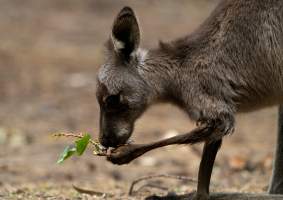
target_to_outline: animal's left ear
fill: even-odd
[[[123,58],[128,59],[129,59],[131,53],[136,50],[139,46],[140,40],[140,32],[139,27],[134,11],[129,7],[124,7],[119,13],[116,18],[114,22],[112,30],[111,39],[114,49],[114,50],[119,56],[123,56]]]

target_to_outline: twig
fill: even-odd
[[[132,182],[128,193],[130,196],[133,195],[134,190],[134,186],[138,183],[145,180],[156,178],[170,178],[174,179],[183,180],[194,183],[197,183],[197,180],[194,179],[189,177],[183,176],[172,175],[164,174],[161,174],[157,175],[152,175],[141,177],[137,179]]]
[[[140,191],[144,188],[150,187],[151,188],[157,188],[158,189],[167,191],[169,188],[161,186],[156,184],[151,183],[147,183],[145,184],[140,187],[135,191],[136,193]]]
[[[84,137],[83,133],[73,134],[75,133],[54,133],[53,136],[56,137],[63,137],[61,136],[66,137],[71,137],[80,138],[80,139]],[[101,144],[97,141],[95,141],[91,139],[88,141],[94,145],[99,145]]]
[[[114,195],[111,194],[102,192],[92,190],[84,189],[74,185],[72,185],[75,190],[80,193],[85,194],[92,195],[93,197],[93,195],[101,197],[106,197],[106,196],[110,197]]]
[[[94,154],[100,156],[106,156],[106,152],[104,152],[104,148],[99,142],[92,139],[89,139],[90,144],[94,146],[96,150],[95,152],[94,150]],[[80,138],[80,139],[84,137],[83,133],[73,134],[75,133],[66,133],[62,132],[64,133],[54,133],[53,136],[56,137],[67,137]]]
[[[83,133],[76,133],[78,134],[70,133],[61,132],[59,133],[55,133],[51,136],[58,137],[63,137],[61,136],[66,137],[72,137],[79,138],[83,138]]]

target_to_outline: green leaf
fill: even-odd
[[[85,136],[79,140],[75,141],[76,145],[76,150],[78,155],[81,156],[84,152],[86,148],[89,143],[90,139],[91,138],[89,134],[85,134],[87,135],[83,135]]]
[[[57,161],[58,164],[60,164],[65,160],[70,157],[78,150],[75,149],[77,148],[72,145],[68,145],[70,146],[67,146],[61,154],[58,160]]]

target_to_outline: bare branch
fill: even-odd
[[[91,190],[81,188],[77,186],[73,185],[73,188],[78,192],[84,194],[92,195],[92,196],[107,197],[105,196],[110,197],[114,195],[111,194],[102,192]]]
[[[133,195],[134,191],[134,186],[138,183],[142,181],[156,178],[169,178],[174,179],[183,180],[194,183],[197,183],[197,180],[194,179],[189,177],[183,176],[172,175],[166,174],[161,174],[157,175],[154,175],[144,176],[137,179],[132,182],[128,193],[129,195]]]

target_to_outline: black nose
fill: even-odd
[[[117,147],[120,143],[120,142],[117,138],[111,137],[101,137],[100,139],[100,143],[105,147]]]

